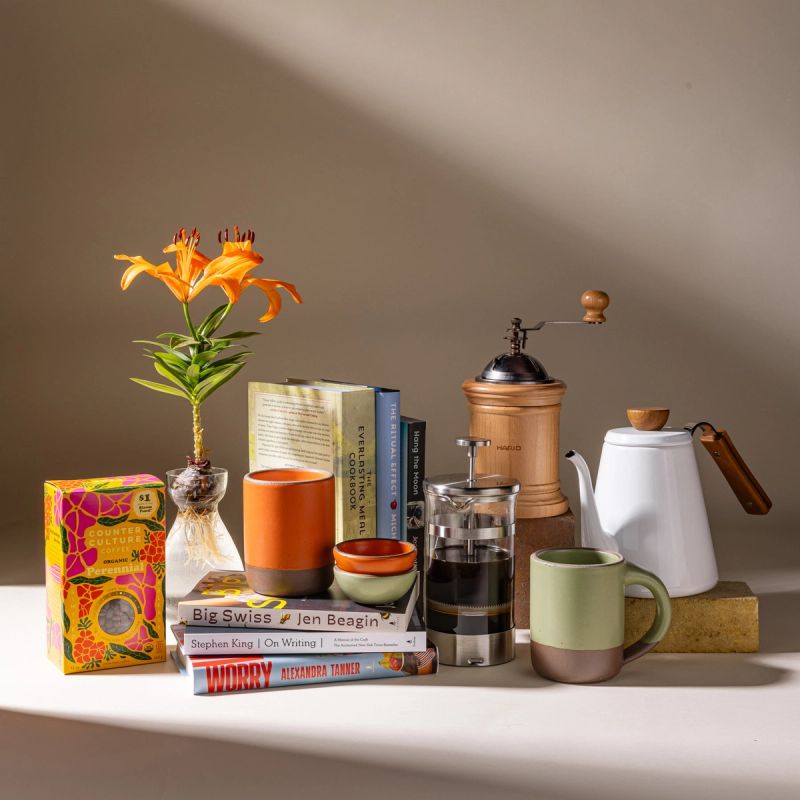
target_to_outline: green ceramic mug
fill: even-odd
[[[545,678],[565,683],[593,683],[607,680],[617,675],[623,665],[645,654],[659,643],[670,627],[671,605],[667,589],[657,576],[627,561],[618,553],[590,548],[546,548],[533,553],[530,558],[530,617],[531,657],[533,668]],[[656,615],[653,624],[641,639],[624,649],[624,588],[632,584],[642,585],[651,591],[656,601]]]

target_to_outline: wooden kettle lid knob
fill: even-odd
[[[643,407],[641,408],[631,408],[627,409],[627,417],[631,424],[636,430],[645,431],[654,431],[661,430],[667,422],[670,413],[668,408],[658,407]]]
[[[601,290],[587,290],[582,295],[580,301],[586,312],[581,321],[587,323],[600,324],[606,322],[606,318],[603,313],[610,303],[610,299],[608,294]]]

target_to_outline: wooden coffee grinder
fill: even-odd
[[[600,324],[606,321],[603,311],[609,306],[609,297],[604,291],[588,290],[581,295],[581,304],[586,312],[580,321],[541,321],[530,327],[523,327],[521,319],[513,318],[505,337],[510,343],[508,351],[494,358],[478,376],[464,382],[462,387],[470,407],[470,436],[490,440],[491,445],[478,450],[477,468],[481,473],[511,475],[520,482],[521,488],[517,502],[517,527],[515,543],[516,579],[515,592],[515,623],[517,627],[528,627],[529,585],[529,555],[538,548],[553,546],[573,546],[575,541],[575,519],[561,490],[559,476],[559,428],[561,404],[566,388],[562,380],[551,377],[540,361],[524,352],[529,332],[537,331],[550,324]]]

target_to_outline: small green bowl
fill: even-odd
[[[342,570],[334,565],[334,574],[337,585],[349,598],[355,602],[367,605],[377,605],[393,602],[401,598],[411,589],[417,576],[417,569],[413,568],[407,572],[395,575],[371,575],[348,572]]]

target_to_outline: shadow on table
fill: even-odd
[[[789,671],[775,666],[761,663],[757,654],[650,654],[625,667],[617,677],[605,683],[591,685],[596,687],[637,686],[668,687],[709,687],[762,686],[776,684],[788,678]],[[557,690],[563,686],[540,677],[532,670],[528,646],[517,644],[515,660],[507,664],[488,668],[468,668],[442,667],[439,674],[431,681],[432,686],[474,686],[484,688],[516,688],[534,690]],[[421,685],[425,678],[417,678]]]
[[[407,800],[412,797],[462,798],[466,800],[484,800],[488,797],[520,799],[531,795],[480,781],[417,774],[414,770],[359,762],[357,752],[352,759],[340,759],[283,749],[277,734],[260,744],[243,744],[197,737],[139,731],[92,723],[0,711],[0,773],[3,777],[2,796],[19,800],[36,800],[55,797],[67,798],[138,797],[214,799],[252,796],[301,800],[318,797],[358,800]],[[385,754],[384,762],[395,762],[391,754]]]
[[[791,674],[789,670],[759,662],[757,654],[655,654],[628,665],[617,677],[597,687],[625,687],[636,686],[659,687],[753,687],[777,684],[789,679]]]
[[[608,682],[586,686],[606,688],[633,686],[670,687],[753,687],[777,684],[788,678],[790,671],[760,662],[758,654],[734,654],[650,654],[623,668],[619,675]],[[401,679],[417,686],[435,688],[446,686],[482,689],[559,690],[566,686],[541,678],[531,667],[528,647],[523,644],[516,644],[516,659],[506,664],[485,668],[464,668],[441,666],[438,675],[413,677]],[[156,673],[179,672],[172,658],[168,657],[167,662],[92,673],[94,677],[112,678],[122,675],[126,677],[139,676],[146,677]],[[270,692],[283,692],[323,690],[330,684],[272,688]],[[369,682],[370,686],[393,685],[395,678]]]
[[[621,753],[619,764],[544,763],[531,756],[522,769],[519,760],[504,766],[501,759],[485,765],[487,774],[477,777],[474,763],[464,771],[443,742],[441,767],[419,769],[408,742],[399,742],[397,751],[355,751],[345,759],[290,749],[276,737],[257,744],[243,744],[206,738],[156,733],[56,718],[0,711],[0,773],[3,777],[3,796],[20,800],[38,800],[57,796],[69,799],[82,797],[185,797],[198,798],[242,797],[254,792],[274,798],[315,798],[358,800],[407,800],[411,797],[468,800],[581,800],[590,796],[595,800],[639,800],[646,785],[648,800],[699,797],[709,800],[767,796],[774,800],[795,800],[798,788],[786,784],[708,774],[684,775],[632,768]]]

